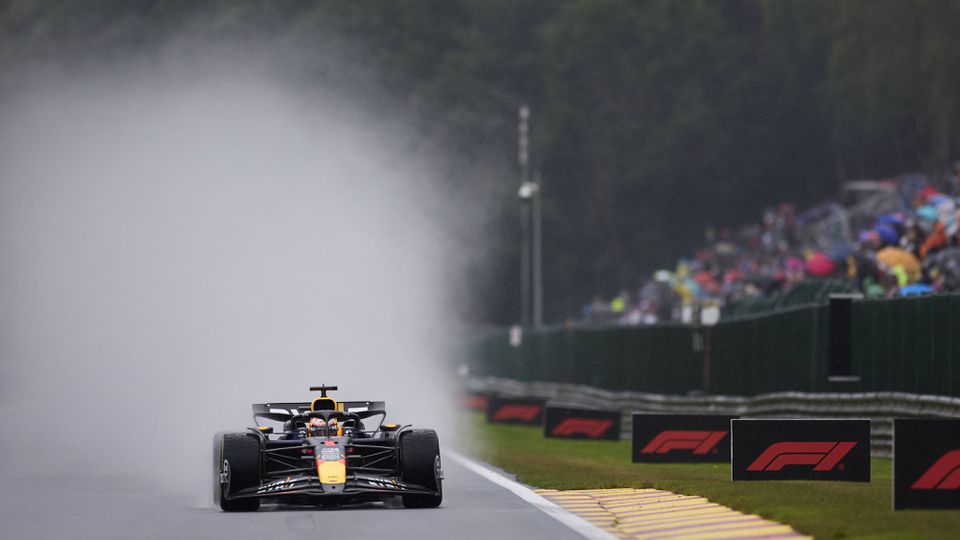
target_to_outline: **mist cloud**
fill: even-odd
[[[357,99],[289,85],[236,59],[178,57],[160,68],[132,64],[81,74],[43,75],[6,100],[0,112],[0,356],[0,408],[17,417],[23,436],[3,442],[7,472],[121,474],[134,471],[166,486],[209,498],[209,451],[213,431],[248,426],[250,402],[307,398],[309,384],[340,384],[342,399],[387,399],[391,419],[440,428],[443,441],[448,409],[444,387],[458,258],[454,233],[470,226],[464,213],[455,221],[442,217],[450,196],[424,156],[410,156],[402,119],[371,118]]]

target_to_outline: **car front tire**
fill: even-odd
[[[259,498],[228,500],[229,494],[244,489],[258,486],[260,482],[260,443],[254,436],[244,433],[236,433],[218,432],[214,438],[214,468],[214,501],[225,512],[245,512],[258,510],[260,503]],[[229,482],[223,485],[220,480],[221,474],[224,470],[228,471]]]
[[[436,491],[438,494],[410,494],[402,496],[402,505],[407,508],[433,508],[439,506],[442,501],[442,480],[439,473],[440,465],[439,439],[435,431],[428,429],[419,429],[399,434],[401,480],[406,483],[416,484]]]

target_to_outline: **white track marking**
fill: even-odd
[[[448,449],[444,449],[443,454],[477,474],[494,483],[510,491],[522,499],[568,527],[589,540],[617,540],[617,537],[603,530],[580,517],[573,514],[536,493],[527,487],[503,476],[474,461]]]

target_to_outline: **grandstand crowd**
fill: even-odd
[[[707,230],[706,245],[694,254],[678,261],[675,268],[658,270],[635,291],[623,290],[610,300],[598,296],[583,307],[581,315],[585,322],[636,325],[683,319],[686,306],[716,305],[727,312],[797,294],[801,290],[858,292],[869,298],[933,294],[960,290],[960,237],[958,233],[958,197],[960,193],[960,162],[955,163],[953,172],[934,178],[921,174],[909,174],[886,180],[845,182],[835,199],[801,211],[786,203],[763,210],[760,221],[732,230],[724,228]]]

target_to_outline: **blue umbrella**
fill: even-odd
[[[919,296],[925,294],[931,294],[935,291],[932,287],[926,284],[916,283],[901,287],[899,291],[900,297],[915,296]]]
[[[893,226],[886,224],[878,224],[874,229],[880,237],[884,245],[897,245],[899,241],[899,234]]]

